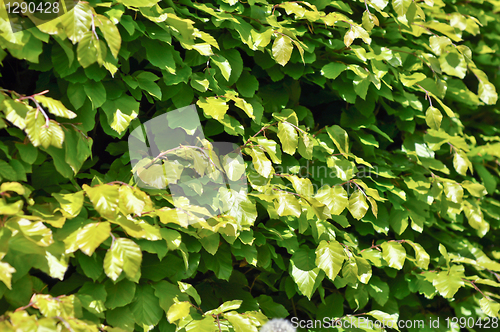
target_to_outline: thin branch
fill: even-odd
[[[489,296],[485,295],[477,286],[474,281],[466,279],[467,278],[462,278],[463,281],[468,281],[476,290],[477,291],[483,295],[483,296],[489,300],[492,300]]]
[[[109,184],[107,185],[119,184],[132,188],[133,188],[133,186],[124,182],[120,181],[113,181],[106,184]]]
[[[243,146],[240,147],[240,150],[244,148],[250,143],[251,139],[256,137],[257,136],[262,132],[268,128],[277,124],[279,122],[275,122],[275,123],[270,124],[263,127],[255,134],[246,141]]]

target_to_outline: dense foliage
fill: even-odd
[[[78,3],[68,15],[13,34],[3,2],[0,23],[1,94],[0,99],[0,331],[256,331],[270,318],[331,319],[426,320],[441,318],[441,326],[400,329],[414,331],[460,331],[460,324],[471,332],[498,328],[500,273],[500,202],[497,184],[500,179],[500,118],[495,87],[499,87],[499,0],[443,0],[289,1],[94,0]],[[134,181],[127,142],[128,134],[146,120],[196,102],[206,138],[240,145],[249,181],[248,195],[234,196],[235,203],[227,213],[193,224],[175,208],[167,190],[140,189]],[[447,328],[452,317],[473,319]],[[382,330],[374,326],[360,330]]]

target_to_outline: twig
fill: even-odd
[[[277,124],[279,122],[274,122],[276,123],[273,123],[263,127],[255,134],[246,141],[243,146],[240,147],[240,149],[242,149],[246,147],[250,142],[252,138],[254,138],[260,134],[262,132],[268,128]]]

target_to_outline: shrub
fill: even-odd
[[[288,318],[311,331],[319,330],[314,319],[325,323],[354,322],[358,327],[369,318],[387,324],[425,321],[425,327],[402,325],[401,330],[423,331],[467,328],[471,331],[498,327],[500,273],[499,250],[500,206],[498,195],[500,144],[496,86],[500,84],[498,73],[498,4],[494,1],[393,0],[284,2],[221,0],[199,2],[188,0],[94,0],[78,3],[69,13],[33,27],[25,16],[21,32],[12,32],[4,3],[1,11],[0,176],[0,331],[136,331],[257,331],[269,318]],[[130,159],[127,135],[151,118],[196,103],[206,139],[240,145],[249,182],[248,195],[231,196],[231,208],[206,220],[191,220],[192,214],[180,209],[166,190],[138,187]],[[361,328],[366,331],[381,329],[374,325]]]

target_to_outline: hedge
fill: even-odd
[[[330,331],[328,324],[353,323],[337,331],[381,331],[385,330],[418,331],[497,331],[500,306],[500,202],[497,184],[500,180],[500,139],[496,89],[499,85],[499,2],[491,0],[376,0],[352,1],[176,0],[94,0],[75,3],[50,21],[37,21],[36,14],[8,15],[9,7],[1,3],[0,50],[0,331],[258,331],[270,318],[288,318],[299,330]],[[232,142],[243,157],[217,174],[235,179],[246,173],[248,192],[224,188],[222,213],[206,216],[193,204],[179,207],[161,172],[149,174],[151,186],[140,185],[140,172],[151,167],[174,167],[158,155],[151,155],[133,167],[128,136],[148,121],[190,105],[197,110],[205,138],[194,150],[211,151],[216,142]],[[181,149],[177,180],[189,171],[202,177],[211,164],[200,162],[196,153]],[[396,325],[422,321],[422,326]],[[180,125],[187,134],[189,125]]]

